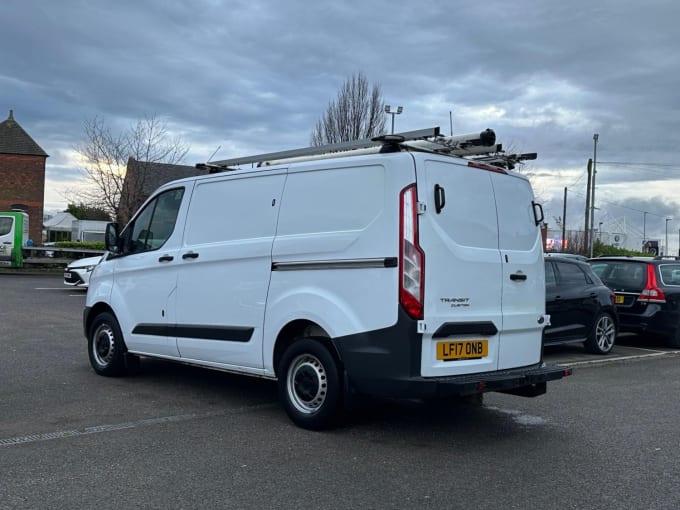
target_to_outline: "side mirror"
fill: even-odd
[[[105,244],[106,250],[114,254],[119,254],[121,250],[120,249],[119,236],[118,229],[118,225],[114,223],[107,223],[105,231]]]

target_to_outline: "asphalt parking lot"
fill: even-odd
[[[292,425],[278,403],[275,383],[152,360],[143,360],[140,373],[124,378],[98,377],[89,366],[82,329],[83,291],[64,287],[59,276],[0,276],[0,325],[0,509],[8,508],[377,508],[517,508],[602,509],[676,508],[680,497],[676,426],[680,416],[676,403],[680,385],[680,359],[674,351],[627,336],[608,356],[587,355],[579,345],[550,347],[545,354],[546,362],[574,367],[574,376],[549,384],[547,395],[532,399],[487,393],[483,407],[457,406],[433,409],[416,402],[371,402],[342,427],[323,433],[308,432]]]

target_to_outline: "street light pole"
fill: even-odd
[[[602,227],[603,223],[604,222],[599,222],[599,226],[598,230],[599,234],[599,241],[601,242]]]
[[[668,245],[668,222],[673,218],[667,217],[666,216],[665,223],[665,244],[664,255],[668,255],[669,250]]]
[[[646,216],[648,213],[647,211],[643,211],[643,240],[642,244],[643,246],[643,252],[646,240]]]
[[[593,245],[594,223],[595,201],[595,193],[596,171],[596,163],[597,145],[599,134],[595,133],[593,136],[594,144],[593,170],[592,174],[591,195],[591,209],[590,222],[591,220],[590,229],[589,255],[592,259],[593,255]]]
[[[392,111],[390,105],[385,105],[385,107],[384,111],[392,116],[391,127],[391,134],[394,134],[394,123],[395,115],[401,114],[403,111],[403,107],[398,105],[396,111]]]

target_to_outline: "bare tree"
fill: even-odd
[[[337,143],[374,137],[384,132],[385,122],[384,105],[380,84],[374,84],[371,88],[364,74],[360,73],[349,77],[342,86],[335,101],[329,102],[326,112],[318,122],[311,136],[311,145],[318,146],[333,143]]]
[[[84,142],[75,149],[82,159],[84,165],[83,170],[87,182],[86,187],[68,192],[69,200],[94,208],[103,209],[113,217],[118,217],[125,181],[126,170],[129,157],[144,163],[178,163],[186,156],[190,146],[180,138],[171,136],[168,131],[167,124],[154,115],[138,121],[123,132],[115,134],[99,116],[84,122]],[[134,182],[127,182],[126,201],[137,203],[137,196],[144,186],[143,180],[145,176],[143,172],[135,177]]]

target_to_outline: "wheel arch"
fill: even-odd
[[[297,340],[303,338],[310,338],[320,342],[325,346],[339,365],[341,365],[341,359],[339,354],[329,335],[323,327],[313,321],[305,319],[298,319],[289,322],[282,328],[276,338],[273,355],[273,368],[276,376],[279,376],[278,371],[280,362],[287,348]]]
[[[90,308],[89,312],[86,318],[85,317],[84,330],[86,338],[88,338],[92,324],[97,316],[102,313],[107,312],[111,314],[119,323],[118,318],[112,308],[107,304],[102,302],[98,302]],[[127,351],[127,348],[124,336],[121,330],[122,341],[126,351]]]

